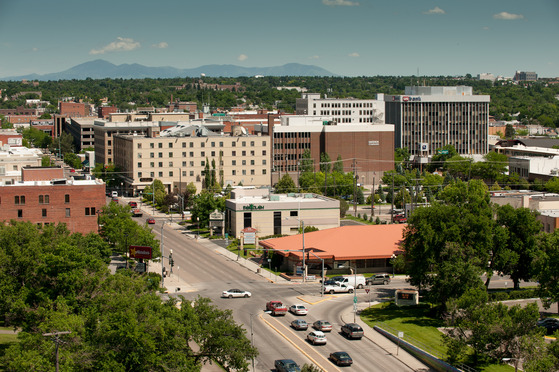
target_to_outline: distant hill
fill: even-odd
[[[127,64],[115,65],[104,60],[99,59],[75,66],[65,71],[41,75],[35,74],[0,78],[0,80],[35,80],[50,81],[76,79],[80,80],[88,78],[96,79],[111,78],[136,79],[149,78],[199,77],[202,73],[210,77],[231,77],[265,75],[263,76],[338,76],[318,66],[291,63],[280,66],[268,67],[244,67],[233,65],[206,65],[190,69],[182,69],[171,67],[149,67],[138,64]]]

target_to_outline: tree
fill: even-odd
[[[506,139],[513,139],[515,136],[515,130],[512,124],[506,124],[505,131],[505,135],[504,135]]]
[[[320,158],[320,171],[326,174],[331,172],[330,171],[332,166],[330,156],[326,153],[321,153]]]
[[[301,157],[299,170],[301,174],[308,173],[312,173],[314,170],[314,161],[311,156],[310,150],[306,149],[303,153]]]
[[[344,171],[343,161],[341,155],[338,155],[336,162],[334,163],[332,171],[334,172],[343,173]]]
[[[437,149],[436,154],[432,156],[432,158],[429,164],[429,170],[433,171],[439,168],[443,168],[445,161],[457,155],[459,155],[454,146],[450,145],[446,145],[441,148]]]
[[[209,218],[210,214],[216,210],[221,211],[225,211],[225,199],[222,197],[216,197],[213,193],[206,190],[203,190],[200,194],[196,195],[193,199],[193,204],[191,208],[192,222],[197,221],[200,228],[203,228],[209,226]]]
[[[534,324],[539,317],[539,313],[536,303],[531,303],[523,307],[517,305],[510,307],[498,302],[493,303],[487,302],[487,293],[483,290],[478,288],[469,290],[458,299],[450,302],[448,306],[449,314],[447,321],[449,328],[445,341],[449,349],[453,363],[467,346],[471,347],[474,353],[474,364],[484,361],[508,358],[519,360],[523,353],[524,340],[541,338],[541,330]]]
[[[297,188],[292,178],[286,172],[278,182],[275,187],[275,192],[280,194],[284,193],[288,193],[297,192]]]
[[[496,222],[494,244],[491,250],[490,265],[488,269],[488,278],[486,284],[488,286],[492,271],[497,271],[505,275],[509,275],[513,281],[515,289],[519,289],[521,280],[527,281],[532,279],[533,271],[533,263],[539,253],[538,244],[538,236],[542,227],[541,223],[537,218],[537,214],[526,208],[514,208],[510,205],[496,206]]]
[[[552,234],[543,234],[539,236],[539,243],[540,251],[537,255],[534,262],[534,275],[539,284],[538,291],[540,297],[547,308],[554,302],[559,302],[559,230],[556,229]]]
[[[55,164],[55,162],[48,156],[43,156],[41,159],[41,166],[43,167],[47,167],[54,166]]]

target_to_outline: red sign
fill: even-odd
[[[368,293],[369,293],[369,289],[365,289],[365,292]]]
[[[146,259],[151,259],[152,257],[152,247],[146,246],[129,246],[129,250],[130,256],[131,258]]]

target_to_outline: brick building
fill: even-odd
[[[113,105],[114,106],[102,106],[98,107],[98,118],[107,119],[109,118],[110,114],[116,113],[118,112],[118,108],[117,107]]]
[[[82,117],[89,116],[90,112],[89,111],[89,104],[72,102],[59,102],[59,108],[60,114],[69,117]]]
[[[2,206],[0,210],[0,221],[7,222],[11,220],[26,221],[40,225],[65,223],[71,232],[77,232],[85,234],[98,231],[97,212],[106,204],[105,191],[105,184],[102,180],[46,179],[59,176],[60,172],[55,168],[32,167],[22,169],[23,180],[10,185],[0,184],[0,202]]]

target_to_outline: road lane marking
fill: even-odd
[[[290,343],[310,360],[319,368],[323,371],[329,371],[320,364],[312,357],[310,355],[297,345],[296,345],[294,341],[289,338],[277,328],[273,325],[267,320],[263,318],[263,313],[262,315],[261,313],[260,318],[285,339]],[[279,325],[280,324],[287,329],[294,335],[299,339],[297,335],[292,331],[278,321]],[[341,372],[341,370],[335,367],[335,371]],[[307,342],[304,339],[303,342]],[[321,357],[323,356],[319,354]]]

